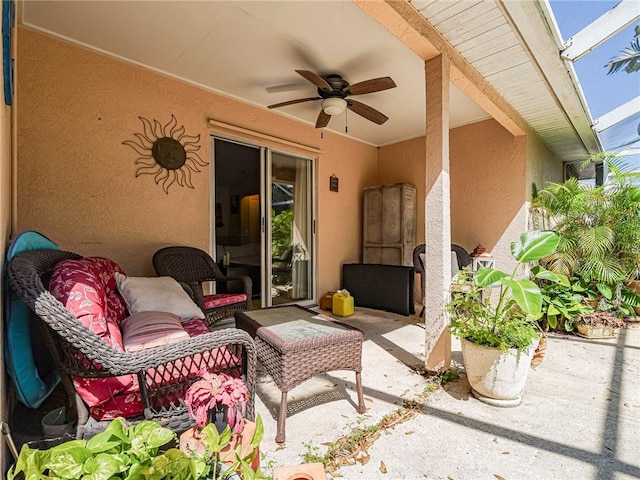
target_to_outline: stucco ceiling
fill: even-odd
[[[338,73],[351,83],[383,76],[392,76],[398,88],[353,98],[380,110],[390,118],[384,125],[377,125],[351,112],[332,118],[327,128],[343,134],[347,125],[349,136],[380,146],[423,135],[425,122],[424,63],[397,39],[354,4],[346,1],[288,2],[213,1],[201,2],[177,1],[23,1],[19,18],[22,24],[235,98],[263,107],[292,99],[316,96],[316,88],[296,73],[296,69],[310,70],[322,75]],[[450,127],[454,127],[489,118],[488,114],[452,84],[451,96]],[[288,115],[314,125],[321,103],[316,101],[283,107],[273,111],[280,115]]]

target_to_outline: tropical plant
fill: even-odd
[[[609,68],[608,75],[622,70],[626,71],[628,74],[640,71],[640,24],[635,27],[635,36],[629,47],[625,48],[619,53],[617,57],[613,58],[606,64],[603,66]]]
[[[580,283],[574,279],[569,279],[565,276],[561,276],[561,281],[557,282],[550,282],[542,280],[538,282],[542,293],[542,313],[541,322],[545,329],[544,321],[551,329],[562,328],[567,331],[573,331],[575,326],[574,321],[583,313],[593,312],[593,308],[584,303],[584,289]],[[535,276],[536,269],[541,268],[537,265],[532,271]]]
[[[272,258],[281,258],[286,249],[291,248],[292,242],[293,210],[284,210],[276,215],[274,210],[272,210],[272,222],[271,226],[272,232]]]
[[[579,284],[582,290],[575,290],[580,291],[587,303],[593,306],[594,310],[602,312],[608,312],[618,317],[626,317],[634,315],[634,307],[640,306],[640,298],[635,291],[624,283],[620,282],[615,284],[597,283],[581,280]]]
[[[522,276],[529,265],[554,252],[561,238],[553,231],[532,231],[521,234],[519,242],[511,242],[511,254],[517,263],[511,274],[492,268],[482,267],[475,273],[463,273],[461,280],[447,305],[453,334],[476,344],[505,350],[511,348],[525,348],[533,344],[538,338],[540,333],[537,321],[542,315],[543,295],[538,285],[528,278],[517,278]],[[567,281],[565,277],[542,268],[537,268],[533,277],[555,283]],[[497,302],[492,301],[490,292],[493,288],[499,291]]]
[[[560,235],[560,242],[556,251],[542,260],[542,264],[549,270],[573,278],[572,290],[593,303],[596,310],[611,311],[620,316],[632,314],[634,306],[640,306],[640,297],[627,287],[626,283],[639,277],[640,271],[640,188],[637,184],[640,177],[639,173],[624,171],[627,167],[619,158],[609,152],[591,157],[583,166],[594,161],[603,161],[609,173],[605,185],[597,186],[582,184],[576,179],[570,179],[561,184],[552,183],[535,194],[532,203],[532,213],[545,228],[551,228]]]
[[[236,455],[236,461],[228,467],[220,467],[219,454],[232,438],[232,433],[228,427],[220,435],[214,425],[208,425],[202,430],[204,443],[208,450],[208,454],[202,455],[166,447],[177,438],[175,433],[153,421],[146,420],[134,425],[128,426],[123,418],[116,418],[100,433],[88,440],[72,440],[46,450],[31,449],[26,443],[22,448],[15,465],[10,468],[6,479],[13,480],[23,473],[25,479],[94,480],[115,480],[119,479],[140,480],[199,480],[225,478],[237,472],[243,480],[252,480],[264,478],[260,472],[254,472],[250,466],[251,458]],[[259,416],[256,420],[256,430],[251,442],[254,456],[263,434],[262,422]]]

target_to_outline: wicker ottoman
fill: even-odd
[[[316,312],[297,306],[285,306],[249,311],[239,311],[235,312],[236,326],[248,332],[255,340],[257,358],[264,366],[282,393],[278,419],[276,442],[281,443],[285,441],[285,426],[287,406],[287,392],[311,377],[334,370],[351,370],[355,372],[358,401],[358,413],[364,413],[366,409],[364,405],[361,378],[361,358],[363,334],[360,330],[343,324]]]

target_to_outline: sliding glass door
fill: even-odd
[[[314,173],[312,160],[258,146],[214,137],[212,146],[214,171],[214,216],[212,220],[214,234],[212,250],[217,261],[228,275],[249,275],[253,282],[253,308],[292,303],[309,304],[315,300]]]

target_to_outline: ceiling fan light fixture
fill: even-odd
[[[340,115],[346,110],[347,106],[347,102],[345,99],[337,97],[330,97],[332,98],[327,98],[322,101],[321,104],[323,111],[328,115]]]

